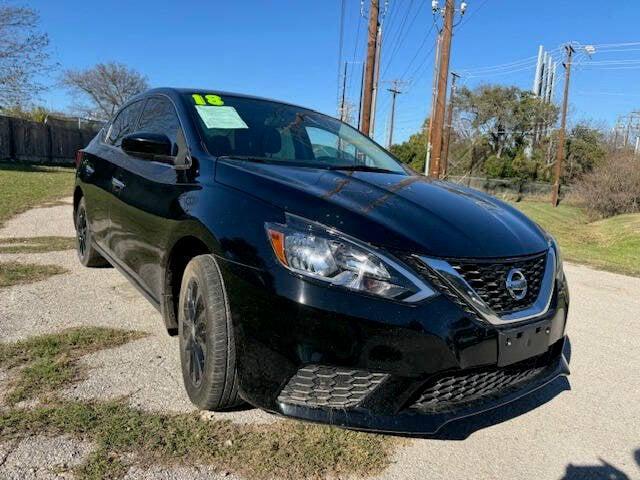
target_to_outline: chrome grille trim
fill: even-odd
[[[439,275],[458,295],[477,311],[482,319],[493,325],[499,326],[529,320],[543,315],[548,312],[553,294],[555,285],[556,256],[553,248],[549,248],[547,252],[545,270],[538,296],[531,306],[517,311],[500,315],[488,306],[457,270],[446,260],[424,256],[416,257]]]

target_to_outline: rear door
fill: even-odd
[[[118,165],[115,178],[119,186],[110,215],[113,234],[111,247],[125,269],[152,300],[159,303],[163,285],[162,262],[171,232],[177,223],[179,212],[177,207],[183,176],[172,165],[141,158],[123,153],[123,159]],[[172,141],[174,155],[183,154],[177,150],[186,148],[183,142],[178,141],[180,125],[176,111],[170,99],[164,96],[153,96],[146,100],[136,131],[141,132],[164,134]]]

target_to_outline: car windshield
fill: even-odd
[[[407,174],[402,165],[383,149],[351,126],[330,117],[292,105],[257,99],[204,92],[192,92],[184,95],[209,152],[214,155],[244,161],[264,162],[340,170],[352,170]]]

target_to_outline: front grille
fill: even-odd
[[[350,408],[357,406],[361,402],[389,376],[386,374],[369,372],[344,368],[315,365],[309,365],[300,369],[289,381],[279,394],[278,401],[283,403],[300,405],[309,407]]]
[[[421,275],[424,278],[440,292],[459,307],[467,314],[469,318],[478,319],[477,313],[456,293],[453,290],[445,281],[430,268],[423,263],[410,260],[409,261],[417,270]]]
[[[546,253],[534,257],[518,260],[512,260],[499,262],[493,261],[482,261],[448,260],[451,265],[466,281],[492,310],[498,314],[505,314],[524,309],[532,305],[537,298],[541,288],[546,262]],[[521,270],[527,281],[527,293],[523,299],[517,300],[512,297],[506,287],[507,274],[514,268]]]
[[[548,367],[544,366],[530,366],[503,368],[471,373],[445,376],[430,382],[417,401],[410,407],[424,413],[430,413],[454,410],[460,408],[466,404],[475,401],[487,400],[506,393],[511,389],[533,379],[542,373]]]

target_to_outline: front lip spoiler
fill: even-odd
[[[568,363],[563,353],[550,365],[545,374],[540,376],[518,389],[491,400],[484,401],[480,404],[472,404],[455,411],[430,414],[407,411],[394,415],[378,415],[362,409],[347,410],[311,408],[277,402],[277,409],[274,413],[303,420],[359,430],[386,433],[413,435],[434,435],[447,423],[476,415],[506,405],[532,393],[560,377],[570,375]]]

